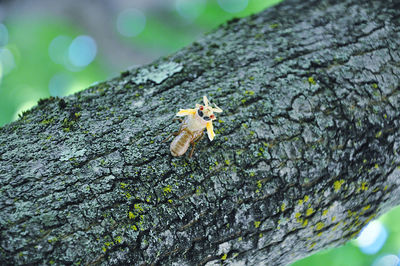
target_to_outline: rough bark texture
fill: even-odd
[[[339,245],[354,237],[368,221],[400,203],[399,79],[400,75],[400,1],[298,1],[292,0],[247,18],[229,22],[192,45],[169,57],[161,59],[151,65],[125,72],[121,76],[63,99],[46,98],[19,120],[0,128],[0,264],[46,263],[67,264],[74,263],[110,265],[120,263],[182,265],[233,263],[272,265],[287,264],[329,246]],[[179,108],[192,108],[204,94],[224,110],[215,126],[217,135],[214,141],[203,140],[198,146],[193,159],[171,157],[167,143],[160,143],[166,135],[179,127],[170,121]]]

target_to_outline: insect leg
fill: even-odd
[[[204,131],[202,131],[200,135],[196,137],[191,141],[192,147],[190,154],[189,153],[189,158],[191,158],[193,154],[195,147],[195,146],[197,143],[198,142],[204,137]]]
[[[172,136],[177,136],[181,131],[180,129],[179,131],[170,133],[167,137],[168,138],[166,138],[161,142],[163,143],[170,139]]]
[[[199,142],[203,139],[204,135],[204,131],[202,131],[201,135],[198,137],[199,138],[194,141]]]
[[[163,143],[169,140],[173,135],[173,133],[170,134],[166,137],[168,138],[166,138],[161,142]]]
[[[173,132],[170,134],[169,135],[167,138],[162,141],[162,143],[166,142],[169,138],[170,140],[170,137],[179,135],[179,134],[182,130],[182,123],[179,130],[180,131],[174,132]],[[176,118],[180,120],[182,119]]]
[[[193,142],[192,144],[192,148],[190,153],[189,156],[189,160],[192,156],[195,148],[196,142]]]
[[[181,123],[184,121],[180,118],[176,117],[174,119],[173,117],[173,122],[177,120]]]

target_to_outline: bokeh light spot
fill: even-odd
[[[28,100],[30,101],[26,101],[19,105],[19,106],[13,116],[13,119],[11,120],[16,120],[18,119],[18,115],[23,113],[23,112],[28,110],[30,109],[37,104],[37,100]],[[31,88],[30,90],[32,91],[36,91],[35,90]]]
[[[51,78],[49,82],[48,88],[49,88],[50,95],[55,97],[56,96],[61,97],[67,95],[72,85],[73,81],[72,77],[69,75],[65,73],[58,73]]]
[[[3,76],[3,69],[1,61],[0,64],[0,86],[1,84],[1,83]],[[0,88],[0,93],[1,91],[1,87]]]
[[[95,40],[89,36],[82,35],[77,37],[72,41],[72,42],[69,47],[68,54],[69,60],[71,64],[77,67],[85,67],[91,63],[94,59],[96,57],[97,51],[97,46]]]
[[[117,18],[117,29],[120,34],[127,37],[133,37],[138,35],[144,30],[146,23],[146,18],[144,14],[140,10],[134,9],[127,9],[121,12],[120,12]]]
[[[51,41],[51,42],[48,49],[49,55],[52,61],[58,64],[66,64],[68,59],[68,50],[70,45],[72,41],[72,38],[63,35],[59,35]]]
[[[7,27],[3,24],[0,23],[0,47],[3,46],[5,46],[8,42],[8,32]]]
[[[381,249],[385,242],[387,238],[388,234],[386,230],[382,224],[378,221],[372,221],[365,227],[364,227],[359,236],[356,240],[356,243],[362,252],[368,254],[375,254]]]
[[[387,255],[380,257],[373,262],[372,266],[398,266],[400,261],[399,257],[395,256],[397,255],[389,254],[391,255]]]
[[[0,48],[0,63],[2,66],[2,75],[6,75],[12,71],[15,66],[15,62],[14,57],[10,50],[6,48]]]
[[[229,13],[237,13],[244,10],[247,6],[248,4],[248,0],[218,0],[218,3],[221,8],[225,11]]]
[[[206,3],[206,0],[176,0],[175,3],[175,7],[179,15],[189,22],[192,22],[204,11]]]

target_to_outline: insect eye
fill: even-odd
[[[210,120],[210,117],[206,116],[202,118],[205,120],[208,121]]]
[[[210,114],[210,118],[213,119],[215,118],[215,115],[212,114],[211,116]]]
[[[199,109],[201,111],[205,110],[204,109],[204,106],[200,106]]]

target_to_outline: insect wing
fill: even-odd
[[[207,122],[206,127],[208,136],[211,142],[214,139],[215,135],[214,131],[213,130],[213,126],[211,121],[209,122]]]
[[[180,111],[175,115],[178,116],[183,116],[192,115],[196,113],[196,110],[194,109],[180,109]]]

